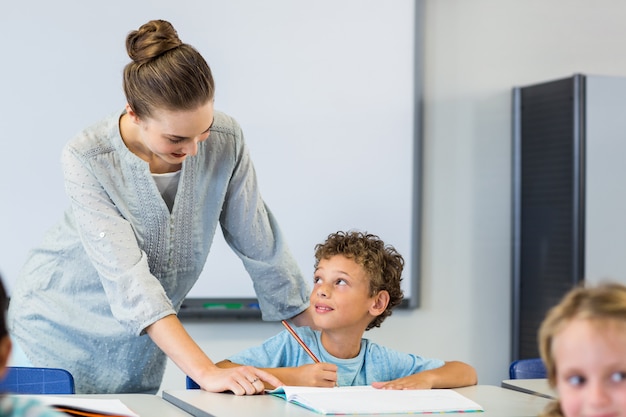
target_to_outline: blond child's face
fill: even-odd
[[[314,284],[311,294],[311,304],[314,308],[313,320],[318,328],[325,330],[347,329],[356,326],[364,326],[372,320],[369,310],[375,299],[369,295],[369,279],[363,267],[359,265],[353,260],[341,255],[335,255],[328,259],[320,259],[314,275]]]
[[[556,387],[560,400],[563,413],[566,417],[584,416],[609,417],[626,416],[626,324],[615,320],[599,322],[595,320],[581,319],[574,319],[553,338],[552,351],[556,366]]]

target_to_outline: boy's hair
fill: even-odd
[[[548,379],[551,385],[555,387],[556,379],[556,366],[555,359],[552,354],[552,344],[555,336],[573,319],[606,320],[610,319],[626,323],[626,286],[616,283],[606,283],[591,287],[579,286],[569,291],[558,304],[549,310],[539,329],[539,348],[542,359],[546,367]]]
[[[388,305],[384,312],[370,322],[366,330],[380,326],[386,317],[392,314],[392,309],[403,300],[403,292],[401,288],[402,273],[404,265],[404,258],[391,246],[386,244],[376,235],[355,231],[344,232],[340,231],[329,235],[324,243],[315,245],[315,269],[321,259],[327,259],[336,255],[341,255],[353,260],[365,270],[370,280],[370,296],[374,296],[382,290],[386,290],[390,297]]]

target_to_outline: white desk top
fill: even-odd
[[[143,417],[190,417],[190,414],[184,411],[160,397],[160,396],[148,394],[78,394],[73,396],[81,398],[106,399],[119,399],[128,407],[137,414]],[[54,394],[54,397],[61,397],[65,395]]]
[[[267,416],[278,417],[284,416],[295,417],[306,417],[319,416],[319,414],[271,395],[237,396],[231,394],[213,393],[200,390],[167,390],[162,393],[164,399],[173,403],[197,417],[263,417]],[[454,389],[454,390],[478,403],[484,408],[485,412],[479,414],[486,417],[536,417],[551,400],[545,398],[495,386],[481,385]],[[446,413],[446,416],[467,416],[467,413]],[[386,415],[386,417],[392,417],[395,415]]]
[[[504,380],[501,385],[502,387],[514,390],[553,399],[557,397],[556,391],[549,386],[547,379],[543,378],[541,379],[520,379]]]

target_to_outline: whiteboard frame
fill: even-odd
[[[409,294],[405,294],[404,300],[396,309],[416,309],[420,307],[421,237],[422,208],[423,120],[423,83],[424,75],[423,71],[424,41],[424,5],[423,0],[416,0],[415,7],[414,48],[414,115],[413,182],[411,248],[410,256],[412,266],[409,277],[411,284]],[[258,306],[258,299],[249,297],[187,297],[184,302],[177,316],[186,321],[224,320],[261,320],[261,312]]]

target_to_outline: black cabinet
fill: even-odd
[[[577,75],[570,77],[513,89],[513,244],[512,263],[513,291],[512,359],[538,357],[537,336],[538,328],[548,309],[559,301],[569,289],[584,282],[624,279],[626,259],[626,191],[626,161],[626,79],[616,77]]]

